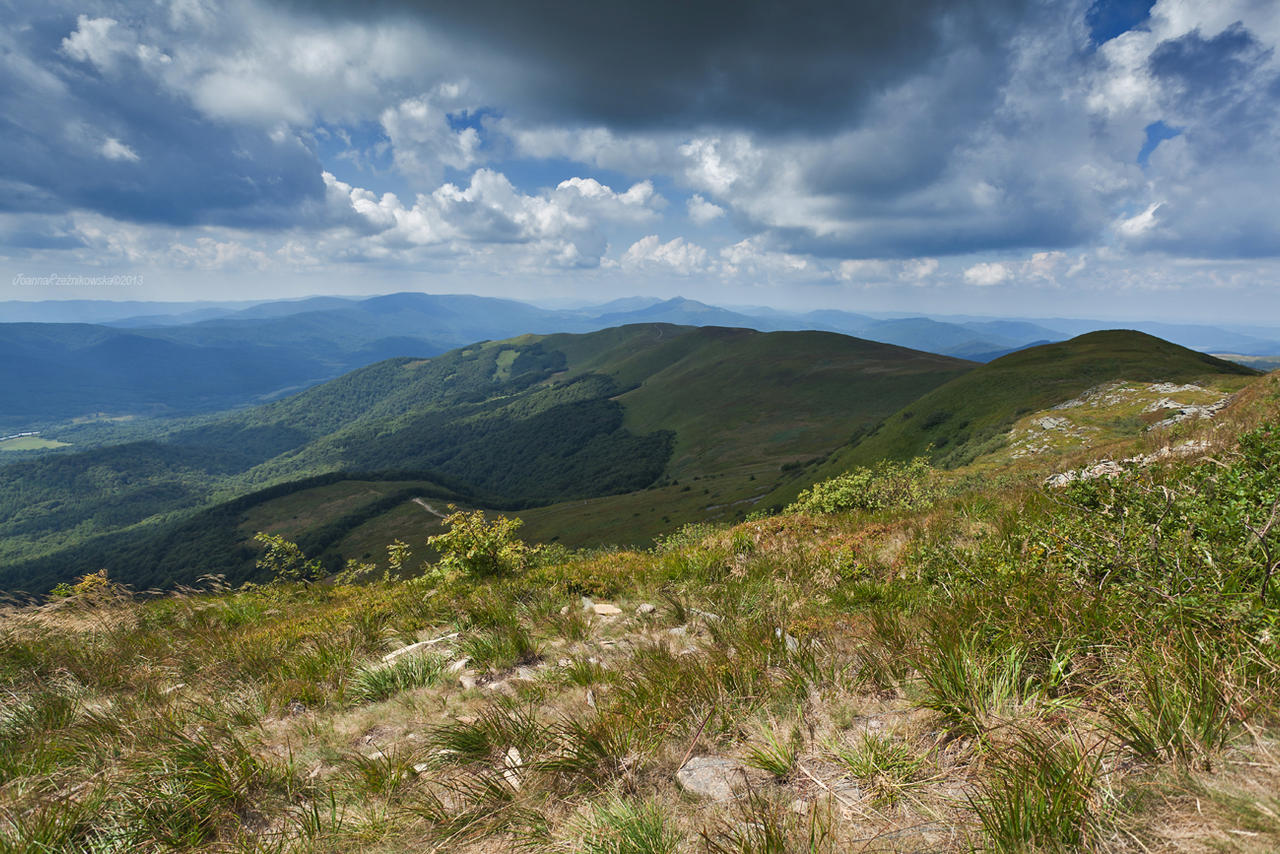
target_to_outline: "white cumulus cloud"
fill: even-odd
[[[982,262],[973,265],[965,270],[963,274],[964,280],[971,284],[979,286],[992,286],[1000,284],[1010,278],[1011,274],[1005,264],[993,262]]]
[[[708,259],[707,250],[678,236],[664,244],[657,235],[648,235],[633,243],[622,256],[621,265],[626,269],[638,269],[648,267],[663,267],[684,275],[704,270]]]
[[[720,217],[724,216],[725,210],[721,207],[707,200],[700,194],[695,193],[687,200],[687,207],[689,219],[698,225],[706,225]]]

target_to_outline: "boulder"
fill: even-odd
[[[734,798],[736,790],[744,785],[746,769],[742,764],[730,758],[714,756],[694,756],[676,773],[676,779],[681,788],[690,793],[718,801],[724,801]]]

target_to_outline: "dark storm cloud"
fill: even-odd
[[[315,154],[291,135],[273,141],[259,130],[239,128],[200,116],[186,99],[165,90],[126,53],[114,61],[109,74],[85,61],[76,61],[61,50],[62,38],[75,29],[75,20],[43,20],[24,32],[22,42],[9,45],[0,75],[13,85],[0,87],[0,188],[0,210],[44,212],[86,209],[121,220],[178,225],[205,223],[250,227],[276,227],[298,222],[300,210],[323,199],[324,188]]]
[[[1023,0],[860,2],[799,2],[659,0],[655,2],[599,2],[513,3],[506,0],[451,0],[444,2],[385,0],[356,4],[326,0],[280,0],[285,6],[334,16],[409,15],[475,50],[476,61],[465,69],[505,104],[518,103],[523,117],[535,120],[567,120],[626,128],[729,126],[765,131],[805,131],[849,125],[875,95],[930,67],[959,47],[997,54],[1019,22],[1028,3]]]
[[[1266,60],[1270,53],[1244,25],[1237,23],[1212,38],[1205,39],[1198,30],[1177,39],[1163,42],[1152,53],[1149,64],[1154,75],[1172,86],[1184,106],[1194,106],[1200,109],[1216,109],[1239,100],[1241,92],[1252,84],[1253,74]]]

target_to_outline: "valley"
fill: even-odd
[[[176,571],[162,546],[176,529],[223,519],[217,508],[267,490],[321,476],[360,481],[360,473],[373,473],[405,494],[422,479],[443,485],[473,506],[515,509],[663,489],[671,493],[660,503],[636,498],[620,528],[552,530],[554,514],[543,524],[549,538],[580,544],[619,537],[649,539],[665,528],[709,513],[706,506],[747,501],[920,394],[973,368],[970,362],[827,333],[761,333],[744,329],[638,324],[579,335],[526,336],[465,347],[430,359],[399,358],[381,362],[286,399],[215,418],[173,422],[152,438],[11,464],[0,487],[3,587],[40,586],[103,565],[128,582],[150,587],[178,571],[191,579],[217,568],[238,581],[253,575],[252,551],[239,547],[240,566],[222,550],[208,561],[186,559]],[[357,525],[345,511],[318,521],[326,564],[337,567],[351,555],[340,552],[332,531]],[[715,495],[700,481],[715,477]]]
[[[1012,353],[984,365],[825,332],[758,332],[746,329],[643,323],[582,334],[527,335],[475,344],[433,357],[388,359],[279,401],[220,415],[109,426],[151,432],[136,441],[64,451],[9,465],[0,486],[0,586],[37,592],[71,577],[105,567],[122,583],[161,587],[216,572],[235,583],[255,577],[256,531],[286,535],[334,573],[349,561],[378,562],[391,541],[421,542],[441,530],[439,516],[425,511],[420,501],[519,513],[531,539],[571,548],[646,544],[688,522],[731,522],[782,508],[812,483],[878,460],[925,456],[942,468],[992,469],[1015,464],[1029,473],[1107,442],[1130,442],[1158,420],[1143,410],[1162,399],[1160,392],[1131,393],[1111,408],[1050,409],[1106,382],[1202,383],[1198,391],[1169,391],[1191,404],[1223,400],[1254,376],[1252,370],[1136,332],[1100,332]]]
[[[25,811],[0,822],[0,841],[61,851],[123,839],[194,850],[268,842],[284,851],[392,850],[424,846],[472,854],[536,845],[547,852],[610,845],[624,833],[663,847],[581,850],[635,854],[738,851],[1185,851],[1189,823],[1203,849],[1262,854],[1279,844],[1277,743],[1275,526],[1280,375],[1263,376],[1137,333],[1097,333],[978,366],[836,336],[788,336],[647,324],[583,336],[530,336],[466,348],[439,360],[395,360],[287,401],[178,434],[183,442],[259,441],[272,474],[379,452],[379,440],[430,454],[418,417],[386,418],[407,400],[477,425],[496,443],[522,435],[495,412],[536,418],[585,381],[624,411],[584,442],[670,430],[662,467],[647,488],[514,507],[423,476],[332,473],[285,481],[193,514],[120,556],[129,564],[166,566],[179,591],[134,595],[110,573],[86,572],[43,601],[0,607],[0,673],[16,688],[0,738],[0,796]],[[968,426],[943,417],[920,429],[900,414],[943,403],[967,418],[979,393],[1004,441],[967,445]],[[859,454],[882,433],[914,461],[886,456],[824,480],[827,455],[808,456],[807,436],[820,434],[836,454]],[[715,392],[763,353],[773,365],[742,406]],[[871,410],[856,385],[879,389],[895,373],[916,399]],[[863,406],[854,438],[813,415],[838,406]],[[740,465],[718,449],[713,419],[742,432]],[[270,559],[252,539],[261,530],[298,544]],[[541,496],[542,483],[466,469]],[[311,556],[353,560],[337,576]],[[277,578],[244,567],[277,560]],[[946,463],[950,446],[964,447],[964,463]],[[179,571],[199,564],[213,573],[190,579]],[[486,516],[448,515],[481,506]],[[765,505],[790,492],[799,502]]]

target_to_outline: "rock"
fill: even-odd
[[[454,632],[433,639],[416,642],[400,648],[389,653],[383,657],[382,661],[385,663],[391,662],[404,655],[410,654],[439,643],[459,637],[460,632]]]
[[[1071,422],[1064,418],[1049,416],[1045,416],[1033,422],[1033,424],[1043,430],[1063,430],[1071,427]]]
[[[561,608],[559,612],[561,616],[567,616],[570,612],[570,606],[566,605]]]
[[[785,647],[787,652],[792,653],[797,652],[800,647],[798,639],[785,632],[780,626],[775,629],[775,637],[780,640],[784,641]]]
[[[405,655],[411,654],[430,645],[428,641],[422,641],[402,647],[383,656],[382,661],[385,663],[390,663]]]
[[[563,657],[558,659],[558,666],[564,668],[571,667],[573,663],[572,659]]]
[[[445,671],[451,674],[460,673],[465,669],[467,664],[470,661],[469,657],[463,657],[449,664]]]
[[[521,784],[519,772],[523,765],[523,759],[517,748],[512,746],[505,753],[502,774],[504,779],[513,789],[519,791]]]
[[[582,609],[586,612],[592,612],[595,604],[591,598],[584,596],[581,597]]]
[[[363,755],[367,760],[374,761],[385,759],[385,754],[381,751],[376,749],[371,752]]]
[[[637,607],[635,612],[637,616],[647,616],[655,613],[657,609],[656,606],[650,603],[643,603]]]
[[[475,689],[477,682],[474,672],[469,671],[461,674],[458,681],[462,689],[466,690]]]
[[[287,707],[287,712],[290,717],[295,717],[306,713],[307,707],[301,702],[294,700],[289,703]]]
[[[674,627],[667,630],[669,635],[681,637],[687,635],[687,626],[681,625],[683,626]]]
[[[734,797],[736,789],[745,784],[745,767],[740,763],[729,758],[713,756],[694,756],[676,774],[676,779],[681,788],[690,793],[718,801],[730,800]]]
[[[587,689],[586,694],[586,704],[591,708],[596,708],[597,706],[594,694],[591,689]]]
[[[422,774],[430,770],[430,763],[421,762],[414,764],[413,769],[416,774]]]
[[[618,606],[608,603],[594,603],[592,609],[596,615],[603,616],[613,616],[620,615],[622,612]]]

